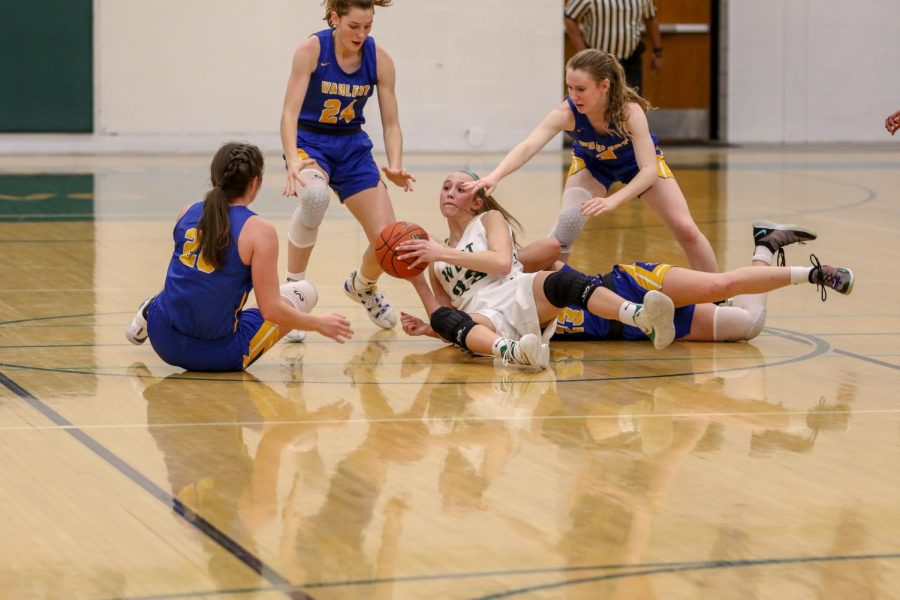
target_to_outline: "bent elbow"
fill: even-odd
[[[280,325],[279,320],[281,316],[281,312],[277,306],[269,305],[262,305],[262,303],[259,307],[260,312],[264,320],[275,323]]]

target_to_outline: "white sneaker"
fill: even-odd
[[[145,300],[140,306],[137,312],[130,323],[126,328],[125,335],[128,341],[136,345],[141,345],[148,339],[146,313],[147,309],[153,298],[152,297]]]
[[[377,286],[373,285],[365,290],[358,290],[355,286],[356,271],[353,271],[343,285],[343,289],[346,295],[352,300],[360,303],[366,308],[369,317],[372,322],[383,329],[390,329],[396,326],[398,319],[391,306],[380,292],[377,291]]]
[[[307,332],[303,330],[290,330],[282,339],[290,343],[297,343],[304,342],[307,336]]]
[[[534,334],[526,334],[518,341],[505,339],[501,343],[501,357],[495,357],[495,365],[502,366],[516,365],[525,367],[530,370],[539,371],[547,368],[549,361],[549,345],[541,343],[541,338]]]
[[[675,337],[674,316],[674,305],[671,299],[661,292],[652,290],[645,295],[642,306],[635,315],[634,319],[635,323],[653,342],[654,347],[658,350],[664,349],[673,342]]]

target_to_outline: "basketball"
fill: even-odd
[[[402,279],[408,279],[422,272],[427,267],[427,263],[423,263],[415,267],[411,267],[413,260],[400,260],[395,249],[399,244],[409,240],[429,239],[427,232],[419,226],[413,223],[402,221],[398,221],[387,226],[380,234],[375,247],[375,252],[380,265],[387,274]]]

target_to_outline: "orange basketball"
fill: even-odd
[[[410,278],[420,273],[427,267],[427,263],[423,263],[415,267],[411,267],[413,259],[401,260],[395,249],[397,245],[409,240],[429,239],[427,232],[419,226],[413,223],[402,221],[397,221],[387,226],[380,234],[375,246],[375,252],[381,266],[386,273],[392,276],[403,279]]]

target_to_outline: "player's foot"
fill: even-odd
[[[129,342],[136,345],[142,344],[148,339],[147,326],[147,311],[154,297],[152,297],[145,300],[140,306],[137,312],[130,323],[126,328],[125,335]]]
[[[777,256],[776,265],[785,267],[785,257],[783,247],[795,243],[802,243],[817,239],[817,234],[809,229],[790,224],[780,224],[768,221],[757,221],[752,224],[754,244],[766,247]]]
[[[304,342],[307,336],[307,332],[302,330],[290,330],[283,338],[286,342],[293,343],[297,343]]]
[[[313,284],[306,280],[297,280],[288,278],[286,283],[279,287],[281,295],[292,303],[294,307],[302,312],[308,313],[312,311],[317,302],[318,298],[317,290]],[[282,339],[289,343],[297,343],[304,342],[307,336],[307,332],[303,330],[290,330]]]
[[[813,253],[810,257],[813,267],[809,275],[809,282],[815,284],[821,292],[821,298],[824,303],[827,297],[826,288],[831,288],[839,293],[847,295],[852,292],[854,281],[854,276],[851,270],[843,267],[835,267],[828,265],[822,265]]]
[[[366,308],[369,317],[372,322],[383,329],[389,329],[395,327],[398,321],[397,317],[390,304],[378,290],[377,292],[377,286],[373,285],[363,290],[358,290],[355,286],[356,272],[353,271],[343,285],[343,289],[345,293],[350,299],[360,303]]]
[[[660,291],[650,290],[644,297],[643,304],[639,305],[634,317],[634,322],[653,342],[654,347],[658,350],[664,349],[673,342],[675,337],[674,316],[674,305],[671,299]]]
[[[495,360],[495,365],[500,366],[516,365],[525,367],[531,370],[539,371],[546,368],[549,363],[549,348],[547,344],[541,342],[541,338],[534,334],[525,334],[519,341],[501,338],[493,345],[496,349]]]

